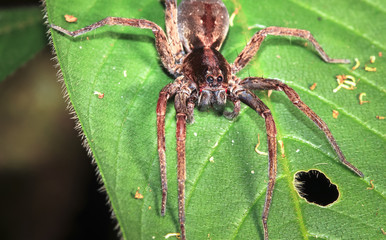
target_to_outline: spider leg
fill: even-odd
[[[224,117],[230,120],[231,120],[238,116],[240,111],[240,100],[236,99],[237,100],[233,100],[234,106],[233,110],[232,112],[224,111],[223,116],[224,114]]]
[[[165,142],[165,117],[167,105],[167,102],[169,98],[174,96],[176,92],[178,85],[174,83],[170,83],[163,88],[160,92],[156,110],[157,116],[157,133],[158,151],[160,167],[160,171],[162,191],[161,214],[163,217],[166,209],[167,191],[167,182],[166,165]]]
[[[253,109],[260,115],[265,119],[267,134],[268,147],[269,167],[268,174],[269,178],[265,202],[262,216],[262,220],[264,232],[264,239],[267,240],[268,238],[268,232],[267,221],[270,207],[272,199],[273,192],[276,179],[277,161],[277,156],[276,127],[270,110],[258,97],[248,90],[244,89],[234,93],[242,102],[246,104]]]
[[[181,58],[183,57],[184,53],[182,46],[182,42],[180,40],[178,31],[177,16],[177,1],[175,0],[165,0],[166,11],[165,12],[165,22],[167,35],[170,43],[171,49],[172,52],[175,57],[177,62],[180,62]]]
[[[241,81],[240,85],[247,89],[266,90],[272,90],[283,91],[288,96],[289,100],[317,125],[325,134],[331,145],[339,157],[340,161],[346,166],[354,172],[361,177],[364,177],[363,173],[350,163],[346,159],[338,145],[335,140],[326,123],[312,110],[302,101],[299,96],[292,88],[285,84],[277,80],[273,79],[268,79],[256,77],[252,77],[250,78],[246,78]]]
[[[174,56],[173,56],[171,48],[168,43],[168,41],[164,31],[158,25],[153,22],[147,20],[141,19],[132,19],[116,17],[108,17],[104,19],[88,26],[75,31],[70,31],[50,23],[50,27],[58,31],[73,37],[76,37],[103,26],[108,25],[119,25],[128,26],[146,29],[151,29],[155,37],[157,50],[162,62],[164,66],[171,74],[175,75],[178,67],[175,62]]]
[[[184,240],[186,239],[185,228],[185,191],[186,169],[185,146],[186,136],[187,102],[189,98],[189,93],[183,91],[179,91],[175,97],[175,107],[177,114],[176,132],[177,146],[177,168],[178,190],[178,202],[179,216],[181,235],[181,239]]]
[[[350,61],[346,59],[333,59],[328,56],[324,51],[320,45],[315,39],[309,31],[305,30],[290,28],[278,27],[269,27],[261,30],[254,35],[249,42],[235,60],[232,66],[232,74],[235,74],[245,67],[252,58],[255,55],[264,39],[265,39],[267,35],[288,36],[299,37],[307,40],[311,42],[319,54],[325,62],[332,63],[350,63]]]
[[[191,124],[195,123],[194,122],[194,111],[195,103],[197,99],[197,92],[194,93],[196,94],[192,94],[192,96],[188,99],[187,106],[187,122]]]

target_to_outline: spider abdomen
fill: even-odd
[[[229,21],[229,15],[225,6],[221,0],[183,0],[178,8],[178,31],[182,42],[187,52],[191,52],[195,48],[210,47],[219,50],[227,34]]]

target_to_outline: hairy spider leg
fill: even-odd
[[[256,111],[259,115],[265,119],[266,131],[267,131],[268,153],[268,172],[269,180],[267,185],[267,189],[264,207],[262,216],[262,220],[264,232],[264,239],[268,240],[268,230],[267,221],[270,207],[272,200],[273,192],[275,184],[276,179],[277,167],[277,144],[276,137],[277,133],[275,123],[270,110],[257,96],[250,91],[246,89],[235,92],[235,95],[244,103]]]
[[[165,117],[167,105],[167,102],[169,98],[174,96],[177,90],[178,85],[174,82],[169,84],[164,87],[160,92],[156,110],[157,116],[157,135],[158,151],[160,168],[160,172],[162,192],[161,211],[161,215],[163,216],[165,215],[167,196],[167,180],[166,165],[165,142]]]
[[[180,225],[181,235],[181,239],[186,240],[185,225],[185,192],[186,170],[186,153],[185,149],[186,137],[187,102],[191,94],[180,90],[175,97],[175,107],[177,114],[176,132],[177,146],[177,169],[178,191],[178,209]]]
[[[335,140],[326,123],[312,110],[301,100],[299,96],[292,88],[285,84],[277,80],[273,79],[267,79],[259,77],[250,77],[242,80],[240,83],[244,88],[252,90],[271,90],[284,91],[284,92],[292,103],[298,108],[320,128],[325,134],[328,140],[335,151],[339,157],[340,161],[351,170],[361,177],[364,177],[363,173],[350,163],[346,159],[338,145]]]
[[[184,55],[185,54],[183,49],[181,40],[180,39],[178,31],[177,16],[178,16],[177,11],[177,1],[175,0],[165,0],[165,20],[166,32],[169,40],[170,46],[172,53],[175,57],[176,61],[179,63]]]
[[[176,75],[178,66],[175,62],[174,56],[172,52],[171,48],[168,44],[168,40],[163,29],[153,22],[147,20],[141,19],[132,19],[116,17],[108,17],[104,19],[88,26],[75,31],[69,31],[61,27],[51,24],[50,27],[58,31],[73,37],[76,37],[103,26],[108,25],[119,25],[128,26],[146,29],[151,29],[155,37],[156,42],[156,46],[160,59],[164,66],[171,74]]]
[[[333,59],[328,56],[322,48],[309,31],[305,30],[289,28],[279,27],[272,26],[274,27],[269,27],[261,30],[256,33],[238,56],[232,65],[232,74],[235,74],[245,67],[256,53],[264,39],[269,35],[284,36],[290,36],[302,38],[310,41],[317,51],[323,60],[328,63],[344,63],[346,64],[351,62],[347,59]]]
[[[232,112],[224,111],[223,116],[224,114],[224,117],[231,120],[232,119],[233,119],[238,116],[241,108],[240,101],[239,99],[236,99],[232,101],[234,105],[233,110]]]

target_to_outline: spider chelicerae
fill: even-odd
[[[105,25],[121,25],[147,29],[151,29],[155,37],[157,50],[162,64],[175,79],[172,83],[166,85],[160,92],[156,110],[157,116],[157,126],[158,148],[162,189],[161,215],[165,214],[167,194],[166,160],[165,149],[165,115],[168,100],[173,97],[177,116],[176,130],[177,146],[178,204],[181,239],[186,239],[185,226],[185,185],[186,175],[185,152],[186,122],[194,123],[193,113],[196,104],[199,110],[204,111],[211,107],[216,111],[222,113],[227,119],[233,119],[239,114],[241,101],[255,110],[260,116],[264,118],[267,132],[269,166],[268,173],[269,178],[262,218],[264,234],[264,239],[268,239],[268,231],[267,220],[275,183],[277,164],[277,147],[275,122],[269,109],[251,90],[272,90],[283,91],[292,103],[307,115],[324,133],[342,163],[358,175],[363,177],[363,173],[346,160],[325,122],[301,100],[299,96],[292,88],[277,80],[258,77],[239,78],[235,75],[247,65],[257,52],[261,44],[267,35],[290,36],[302,38],[311,42],[324,61],[330,63],[350,63],[345,59],[333,59],[328,56],[309,31],[282,27],[268,27],[257,32],[251,39],[232,64],[228,63],[219,50],[227,34],[229,25],[229,16],[226,8],[221,0],[183,0],[178,7],[176,0],[165,0],[166,9],[165,13],[166,33],[156,23],[142,19],[132,19],[116,17],[108,17],[87,27],[72,32],[55,25],[51,24],[51,28],[73,37],[78,36]],[[226,100],[233,102],[234,107],[232,112],[224,111]]]

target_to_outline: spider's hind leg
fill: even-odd
[[[278,80],[272,79],[268,79],[256,77],[244,78],[240,83],[241,86],[247,89],[253,90],[272,90],[283,91],[287,96],[292,103],[299,109],[309,118],[323,131],[331,145],[337,154],[341,162],[351,170],[361,177],[364,176],[362,172],[349,162],[346,159],[333,136],[326,123],[312,110],[301,100],[299,96],[292,88]]]
[[[165,0],[165,23],[167,35],[170,43],[171,50],[176,59],[177,62],[180,62],[184,54],[182,43],[179,37],[177,19],[177,1],[175,0]]]

